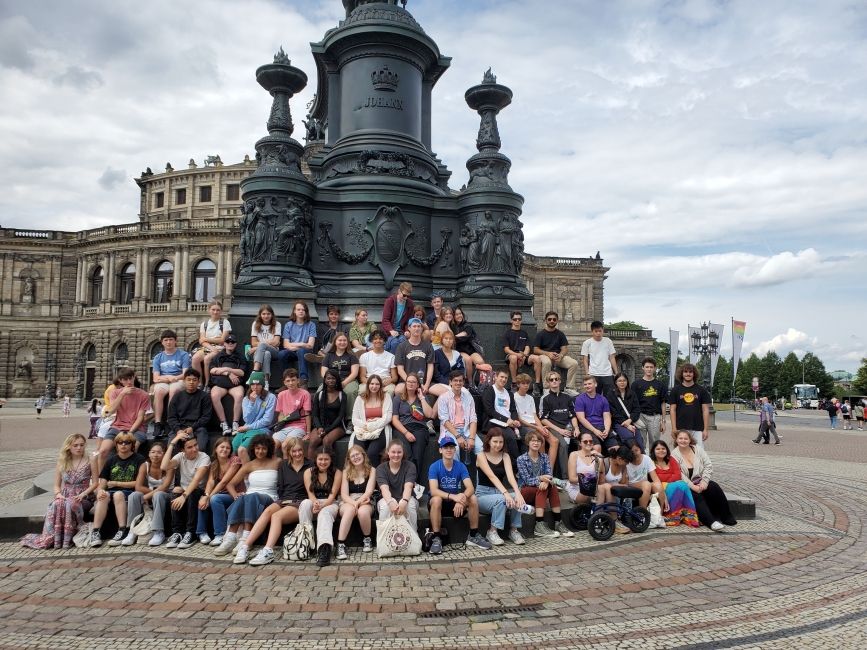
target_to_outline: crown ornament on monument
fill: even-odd
[[[371,74],[371,78],[374,89],[379,90],[393,92],[397,89],[399,82],[399,75],[396,73],[389,70],[388,66],[384,66],[381,68],[376,70]]]

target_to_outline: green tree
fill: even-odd
[[[753,353],[746,359],[741,361],[738,368],[738,374],[735,380],[735,391],[737,396],[746,399],[753,399],[754,395],[751,385],[753,377],[759,377],[760,390],[765,391],[760,377],[761,371],[761,360]]]
[[[761,386],[759,394],[768,396],[772,399],[780,394],[779,375],[782,362],[778,354],[773,351],[768,351],[760,361],[759,381]]]
[[[801,361],[804,367],[804,377],[805,383],[816,385],[821,396],[832,396],[834,385],[833,379],[827,371],[822,361],[812,353],[807,352]]]
[[[790,399],[793,391],[793,385],[801,383],[801,372],[802,368],[801,363],[794,352],[790,352],[783,361],[780,367],[778,376],[780,395]]]
[[[853,390],[857,393],[863,395],[867,395],[867,358],[862,358],[860,366],[853,381]]]
[[[670,344],[658,341],[655,341],[653,347],[653,356],[656,362],[657,367],[657,371],[656,375],[658,379],[664,383],[668,383],[669,375],[668,370],[670,350]],[[678,353],[677,362],[678,366],[687,361],[682,357]]]
[[[643,330],[648,329],[642,325],[636,323],[632,321],[619,321],[612,323],[606,323],[604,326],[606,330],[621,330],[619,331],[628,330],[628,331],[635,330]]]
[[[720,356],[718,360],[713,386],[712,395],[715,402],[727,402],[731,399],[732,383],[732,375],[733,367],[731,359]]]

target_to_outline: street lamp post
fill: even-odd
[[[717,333],[710,328],[710,324],[705,322],[692,334],[690,342],[691,348],[694,355],[703,360],[704,372],[702,373],[701,382],[712,396],[711,373],[711,357],[717,353],[719,349],[719,337]],[[717,429],[715,422],[715,409],[711,398],[709,428],[713,430]]]
[[[53,388],[53,384],[55,369],[55,357],[53,353],[50,352],[46,354],[45,363],[45,370],[44,374],[45,380],[45,400],[50,403],[54,399]]]

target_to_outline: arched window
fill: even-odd
[[[94,307],[99,306],[102,299],[102,293],[104,278],[103,270],[101,266],[97,266],[92,273],[90,283],[89,306]]]
[[[195,302],[206,303],[213,299],[216,293],[216,266],[212,260],[205,258],[197,263],[193,271],[194,299]]]
[[[124,305],[131,304],[135,294],[135,279],[136,269],[134,264],[128,263],[123,268],[119,277],[118,298],[118,303]]]
[[[115,362],[115,366],[117,369],[128,366],[128,362],[129,356],[128,347],[126,343],[121,342],[116,346],[114,356]]]
[[[95,346],[92,344],[88,344],[85,350],[85,357],[88,362],[95,362],[97,357],[96,350]]]
[[[172,296],[173,292],[173,282],[174,268],[171,262],[164,260],[157,265],[154,274],[153,303],[168,303]]]

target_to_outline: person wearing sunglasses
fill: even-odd
[[[576,392],[578,364],[576,360],[568,355],[568,341],[564,333],[557,328],[559,318],[557,312],[550,311],[545,314],[545,328],[538,331],[535,339],[533,353],[539,356],[541,367],[541,375],[547,380],[551,373],[552,368],[562,368],[567,371],[566,388]],[[543,387],[548,390],[548,384]]]
[[[112,546],[120,544],[129,532],[127,525],[127,498],[135,489],[140,466],[145,463],[145,458],[134,451],[135,438],[132,434],[124,432],[117,435],[114,439],[115,452],[105,463],[99,475],[99,486],[97,490],[91,543],[91,547],[99,547],[102,543],[101,528],[107,515],[109,504],[113,502],[118,525],[117,533],[110,542]]]
[[[385,346],[386,350],[392,354],[396,353],[399,344],[406,340],[409,319],[413,317],[414,304],[411,298],[413,288],[410,282],[402,282],[395,293],[387,297],[383,306],[381,324],[383,329],[388,336]]]
[[[541,394],[541,385],[542,367],[539,355],[531,353],[528,333],[522,327],[523,318],[521,311],[512,311],[510,315],[510,326],[503,335],[503,349],[508,363],[511,383],[514,389],[517,379],[518,370],[525,365],[531,366],[534,370],[535,382],[533,389],[534,395],[537,396]]]
[[[547,430],[557,441],[557,456],[554,460],[556,474],[562,478],[567,476],[568,450],[570,440],[578,428],[573,398],[561,391],[561,377],[557,371],[549,371],[545,376],[549,392],[542,399],[540,405],[540,419]]]

